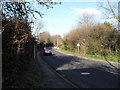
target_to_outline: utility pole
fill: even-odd
[[[35,43],[34,43],[34,59],[35,59],[35,55],[36,55],[36,38],[35,38]],[[35,24],[36,24],[36,21],[34,17],[34,32],[35,32],[35,29],[36,27]],[[34,0],[34,16],[35,16],[35,5],[36,3],[35,3],[36,0]],[[35,37],[35,36],[34,36]]]
[[[35,54],[36,50],[35,48],[36,48],[34,43],[34,58],[35,60],[35,56],[36,52]]]

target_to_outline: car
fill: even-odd
[[[50,47],[44,47],[44,55],[48,54],[52,55],[52,48]]]

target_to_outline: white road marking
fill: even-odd
[[[81,75],[90,75],[92,73],[86,72],[82,72]]]

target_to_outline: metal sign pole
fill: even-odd
[[[77,44],[78,48],[78,55],[80,52],[80,44],[79,43]]]
[[[80,51],[79,50],[79,45],[78,48],[78,55]]]

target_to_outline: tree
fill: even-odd
[[[57,47],[61,45],[62,41],[62,37],[59,35],[52,35],[54,36],[50,36],[52,37],[52,41],[55,47],[56,45]]]
[[[117,3],[117,5],[112,4],[110,1],[111,0],[105,0],[107,1],[107,5],[106,5],[101,2],[98,3],[98,6],[103,10],[101,10],[104,14],[105,15],[107,19],[114,19],[118,21],[118,30],[120,30],[119,26],[120,28],[120,2]],[[120,40],[119,38],[118,43],[116,43],[118,47],[119,48],[117,48],[119,52],[118,51],[118,56],[120,53],[120,49],[119,51],[120,45]],[[120,34],[120,31],[117,32]],[[119,36],[118,34],[116,37]],[[120,60],[120,55],[119,58]],[[103,12],[103,11],[104,11],[105,12]]]
[[[88,50],[89,48],[88,52],[92,54],[98,54],[103,56],[112,55],[114,53],[115,55],[117,51],[118,54],[118,44],[117,44],[119,39],[118,36],[120,34],[116,34],[119,32],[113,28],[110,24],[105,22],[104,24],[98,24],[98,25],[93,27],[90,31],[89,36],[89,43]]]
[[[33,48],[34,42],[32,38],[30,30],[32,29],[30,28],[29,24],[24,21],[20,20],[16,20],[16,19],[14,20],[2,20],[2,26],[4,29],[4,31],[2,33],[2,58],[3,56],[2,61],[3,79],[2,84],[3,82],[3,88],[12,87],[12,86],[17,87],[16,82],[17,84],[18,77],[22,77],[20,76],[21,74],[19,73],[21,73],[28,68],[30,62],[30,58],[33,59]]]
[[[109,19],[115,19],[120,22],[120,17],[118,13],[120,12],[118,8],[120,8],[116,6],[119,6],[119,3],[117,3],[118,5],[110,3],[110,0],[106,0],[107,4],[102,3],[104,2],[100,2],[98,3],[98,7],[99,7],[103,10],[101,10],[108,20]]]
[[[90,31],[90,29],[96,24],[92,21],[94,21],[94,14],[84,13],[83,13],[81,17],[79,18],[79,22],[82,24],[79,24],[78,28],[78,32],[77,30],[76,34],[79,33],[78,37],[79,36],[77,43],[79,42],[80,44],[80,49],[81,51],[80,52],[85,54],[87,52],[88,46],[87,48],[88,44],[88,35]]]
[[[11,51],[12,51],[16,52],[17,54],[21,51],[25,49],[24,48],[25,43],[29,42],[30,38],[31,38],[31,34],[30,29],[31,29],[29,25],[30,24],[28,24],[25,22],[21,20],[15,20],[17,19],[13,20],[9,20],[11,21],[5,20],[4,19],[2,23],[3,23],[4,30],[2,34],[3,38],[3,40],[6,40],[4,41],[3,42],[4,46],[5,46],[7,47],[3,49],[6,49],[11,48]],[[12,53],[14,52],[12,52],[10,52]]]
[[[42,20],[40,18],[40,22],[39,20],[38,24],[34,24],[37,26],[35,28],[34,26],[34,31],[31,33],[35,36],[38,37],[38,35],[39,35],[41,30],[42,30],[43,27],[44,29],[44,24]]]
[[[42,17],[43,15],[39,10],[35,10],[32,3],[35,3],[33,2],[16,2],[10,1],[12,2],[0,2],[0,3],[2,6],[2,14],[1,12],[2,18],[2,29],[3,27],[2,34],[2,53],[3,61],[2,59],[3,78],[2,80],[3,88],[11,88],[15,87],[17,88],[21,86],[18,83],[19,79],[23,77],[22,73],[24,70],[28,70],[29,66],[31,62],[31,58],[33,62],[33,56],[35,40],[32,35],[31,30],[31,22],[29,19],[30,16],[35,18],[34,12],[35,13],[36,13]],[[55,4],[55,2],[44,2],[49,0],[43,0],[43,2],[39,2],[42,0],[37,0],[37,4],[44,7],[51,8],[53,7],[51,6]],[[27,81],[26,79],[25,81]]]
[[[52,8],[53,8],[52,4],[53,5],[59,4],[57,2],[53,2],[50,0],[41,0],[43,1],[39,0],[36,0],[36,2],[22,2],[24,1],[18,2],[11,2],[13,1],[9,2],[1,2],[2,4],[2,16],[5,18],[9,19],[15,17],[13,18],[22,19],[29,21],[28,19],[30,15],[34,17],[35,18],[36,18],[35,15],[36,12],[41,18],[44,14],[39,10],[35,10],[35,5],[46,7],[47,9]]]
[[[73,51],[76,51],[77,50],[77,46],[76,46],[79,41],[80,45],[80,49],[81,51],[80,52],[82,53],[86,53],[87,48],[88,36],[90,29],[90,27],[88,26],[85,25],[87,24],[83,24],[78,27],[72,30],[67,34],[64,36],[63,40],[63,44],[65,48],[65,49]]]
[[[83,24],[88,24],[92,23],[94,19],[94,15],[93,14],[83,13],[81,17],[79,17],[78,23]]]
[[[40,33],[38,40],[39,43],[45,45],[51,45],[52,44],[52,40],[51,35],[47,32],[44,32]]]

